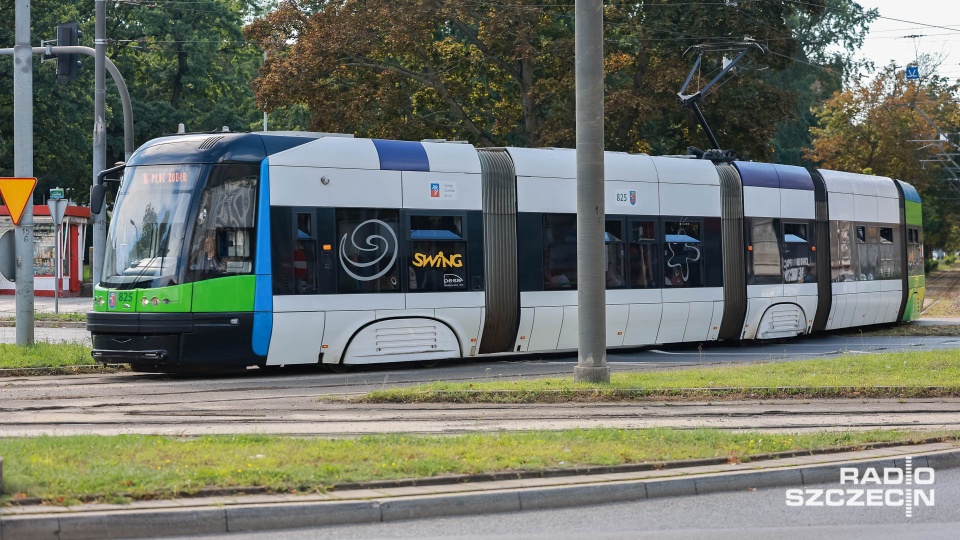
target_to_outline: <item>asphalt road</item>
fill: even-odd
[[[912,518],[906,518],[904,507],[787,507],[786,488],[773,488],[750,491],[668,498],[554,510],[390,522],[373,525],[339,526],[242,534],[193,537],[209,540],[244,540],[266,538],[277,540],[303,540],[321,538],[346,540],[414,538],[424,540],[452,538],[469,539],[489,538],[526,540],[595,539],[672,539],[703,538],[736,540],[753,539],[797,540],[810,538],[891,540],[912,539],[955,539],[960,525],[960,468],[936,471],[934,507],[914,507]],[[804,486],[810,489],[837,489],[839,484]]]
[[[894,400],[772,400],[745,402],[685,403],[611,403],[539,405],[362,405],[318,399],[434,380],[485,380],[572,374],[575,357],[568,355],[524,360],[460,362],[430,369],[407,366],[375,366],[343,374],[300,370],[266,374],[254,370],[239,376],[179,377],[125,373],[99,375],[0,377],[0,436],[139,433],[178,435],[217,433],[280,433],[312,435],[346,435],[386,432],[455,433],[503,429],[563,429],[594,426],[630,428],[663,426],[779,430],[865,429],[869,428],[960,429],[960,399]],[[905,350],[916,351],[960,346],[960,338],[916,337],[907,338],[887,337],[856,338],[829,336],[774,344],[643,351],[610,355],[611,366],[617,371],[684,368],[693,365],[739,362],[791,360],[848,353],[869,354],[882,351]]]

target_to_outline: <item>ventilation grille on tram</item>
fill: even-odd
[[[430,352],[438,349],[437,329],[435,325],[419,325],[399,328],[376,328],[376,352],[383,354],[398,354],[416,352]]]
[[[215,144],[224,138],[223,136],[214,136],[206,139],[204,141],[199,147],[199,149],[204,150],[212,148]]]

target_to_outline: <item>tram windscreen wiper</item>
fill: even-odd
[[[151,276],[151,280],[161,276],[162,275],[163,263],[165,256],[161,256],[161,253],[168,251],[166,245],[162,246],[158,246],[157,250],[149,257],[138,261],[137,265],[142,265],[142,267],[132,281],[128,282],[129,287],[125,287],[131,289],[136,288],[144,274],[151,266],[151,264],[159,258],[160,260],[160,265],[155,276]]]

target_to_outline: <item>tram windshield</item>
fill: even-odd
[[[159,287],[175,283],[194,192],[197,188],[202,165],[153,165],[127,168],[111,221],[101,282],[102,286],[116,288]]]
[[[111,221],[101,282],[104,287],[124,289],[161,287],[228,276],[253,273],[253,261],[256,195],[258,183],[259,164],[236,163],[209,165],[192,164],[136,166],[127,168]]]

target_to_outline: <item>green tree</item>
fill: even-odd
[[[874,79],[865,83],[855,82],[846,90],[826,101],[818,112],[819,126],[812,130],[814,138],[812,148],[805,153],[808,158],[830,169],[880,175],[911,182],[918,190],[924,202],[925,242],[928,246],[952,249],[960,248],[960,232],[954,224],[960,216],[960,184],[944,180],[944,172],[930,162],[936,155],[936,145],[916,141],[937,141],[940,135],[917,110],[921,111],[942,130],[955,132],[960,122],[960,106],[957,102],[959,86],[935,75],[936,69],[928,59],[920,64],[928,66],[920,81],[906,81],[904,70],[889,66],[880,71]]]
[[[804,158],[803,151],[810,148],[812,141],[810,129],[817,125],[816,108],[835,93],[840,91],[844,82],[852,82],[858,71],[867,66],[854,60],[854,54],[862,45],[870,23],[878,17],[877,9],[866,10],[853,0],[827,0],[822,12],[815,14],[802,11],[795,12],[787,21],[793,36],[800,45],[795,54],[795,63],[781,73],[771,74],[767,78],[770,83],[796,95],[796,105],[793,119],[779,123],[776,133],[771,142],[774,149],[772,159],[779,163],[808,166],[813,164]]]
[[[92,178],[93,76],[92,60],[84,60],[77,80],[65,85],[56,81],[54,62],[41,63],[39,57],[34,56],[33,68],[34,110],[34,173],[38,180],[38,186],[35,192],[35,203],[42,203],[42,197],[50,188],[59,186],[70,189],[68,196],[85,201]],[[59,2],[39,0],[32,2],[31,19],[31,37],[36,46],[43,39],[55,39],[57,23],[78,21],[84,33],[89,29],[92,37],[92,4],[89,16],[82,10],[84,2],[78,0]],[[11,56],[2,56],[0,60],[0,176],[13,176],[13,62]],[[14,0],[0,0],[0,47],[14,46],[15,10]]]
[[[261,52],[244,41],[241,31],[245,20],[261,12],[264,3],[256,0],[195,0],[188,2],[172,2],[117,3],[109,15],[110,56],[132,86],[138,143],[160,135],[176,132],[179,123],[183,123],[188,131],[218,130],[225,126],[234,131],[244,131],[259,125],[261,116],[255,105],[250,83],[262,61]],[[122,134],[121,118],[117,115],[111,125],[111,133]]]
[[[110,2],[107,11],[108,56],[116,63],[130,90],[135,122],[135,144],[141,144],[151,138],[175,132],[180,122],[193,131],[215,130],[227,126],[234,131],[260,128],[262,121],[250,84],[262,61],[262,51],[245,42],[241,32],[245,23],[261,13],[269,4],[263,0],[192,0],[163,2]],[[39,181],[38,194],[58,185],[71,189],[70,197],[86,202],[92,175],[93,85],[94,60],[81,55],[82,68],[76,81],[57,84],[53,63],[42,63],[34,56],[34,171]],[[81,45],[94,46],[94,3],[87,0],[33,0],[31,14],[32,42],[55,38],[55,24],[77,20],[82,32]],[[0,175],[13,174],[13,65],[10,57],[0,58]],[[124,160],[122,107],[115,87],[109,75],[106,82],[107,108],[108,164]],[[0,46],[6,47],[14,45],[14,0],[0,0]],[[280,115],[275,127],[300,121],[294,110]]]
[[[297,104],[310,110],[312,129],[380,137],[465,139],[480,145],[570,146],[574,144],[574,79],[573,4],[566,0],[288,0],[247,27],[246,36],[268,52],[269,58],[254,85],[259,105],[269,110]],[[689,143],[706,144],[687,111],[681,110],[676,93],[687,74],[689,62],[681,56],[688,47],[708,40],[731,40],[748,36],[768,46],[772,54],[755,57],[703,107],[723,143],[760,159],[772,153],[769,140],[777,123],[793,114],[794,96],[757,75],[761,67],[781,71],[791,64],[798,45],[785,21],[797,12],[822,13],[823,0],[807,2],[736,2],[695,4],[655,0],[650,2],[605,5],[606,136],[608,149],[670,153],[683,152]],[[703,79],[720,68],[720,56],[704,65]]]

